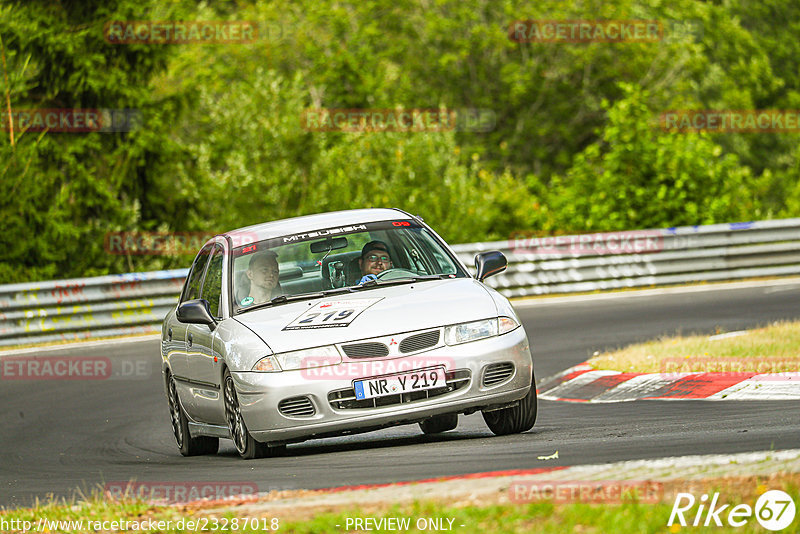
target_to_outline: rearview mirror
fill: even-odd
[[[475,256],[475,266],[477,271],[476,278],[481,282],[488,277],[499,273],[505,270],[507,266],[507,260],[501,251],[488,251],[480,253]]]
[[[335,238],[329,238],[325,240],[311,243],[310,247],[311,253],[322,253],[347,247],[348,243],[346,237],[339,237]]]
[[[205,299],[194,299],[186,301],[179,305],[176,314],[178,321],[188,324],[199,324],[212,325],[216,323],[209,310],[208,303]]]

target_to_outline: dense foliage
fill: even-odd
[[[396,206],[421,215],[451,242],[504,239],[517,232],[566,233],[800,216],[800,144],[796,133],[676,133],[658,129],[658,114],[673,109],[800,109],[800,4],[789,0],[672,1],[590,0],[571,7],[560,1],[460,0],[301,0],[192,2],[188,0],[0,0],[1,109],[99,108],[139,110],[142,124],[129,132],[54,133],[0,130],[0,283],[185,266],[190,257],[118,256],[104,251],[105,234],[118,231],[216,232],[268,220],[322,211],[374,206]],[[299,118],[308,108],[479,108],[493,111],[497,124],[489,131],[402,132],[321,132],[304,129]],[[255,42],[221,44],[113,44],[103,37],[107,22],[128,20],[256,21],[261,29]],[[660,42],[522,43],[508,39],[509,23],[525,20],[661,20],[666,34]]]

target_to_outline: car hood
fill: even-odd
[[[476,320],[497,316],[497,306],[483,285],[473,279],[462,278],[419,282],[360,291],[354,293],[283,304],[237,315],[235,319],[249,328],[263,339],[275,353],[364,339]],[[283,329],[311,308],[321,303],[362,299],[379,299],[364,310],[348,325],[343,327],[285,330]]]

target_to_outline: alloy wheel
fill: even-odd
[[[173,432],[179,448],[184,446],[184,435],[181,423],[181,410],[174,378],[170,377],[168,391],[169,393],[168,398]]]
[[[238,401],[232,377],[228,375],[225,381],[224,395],[225,397],[225,411],[227,424],[235,446],[240,454],[244,453],[247,445],[246,441],[247,439],[245,427]]]

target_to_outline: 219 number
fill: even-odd
[[[299,321],[298,324],[306,324],[311,323],[318,317],[324,315],[324,317],[318,322],[325,322],[329,320],[335,321],[344,320],[355,312],[355,310],[348,309],[348,310],[337,311],[335,310],[325,314],[325,312],[315,312],[309,313],[307,317]]]

